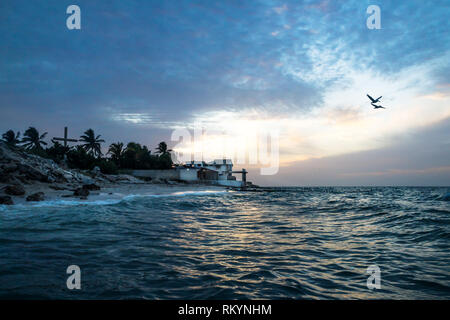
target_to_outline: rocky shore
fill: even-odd
[[[138,185],[162,185],[173,186],[181,184],[175,181],[143,181],[127,174],[110,175],[102,174],[97,167],[89,171],[85,171],[73,169],[69,169],[59,165],[52,160],[43,158],[26,152],[18,148],[8,146],[4,142],[0,142],[0,204],[7,205],[26,202],[35,202],[58,198],[77,198],[85,201],[90,195],[98,194],[100,190],[104,190],[110,193],[125,186]]]

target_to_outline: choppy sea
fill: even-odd
[[[450,188],[406,187],[318,187],[314,188],[268,188],[261,192],[218,191],[182,192],[165,195],[131,195],[120,200],[84,202],[61,201],[45,202],[33,205],[0,206],[0,299],[47,299],[450,299]],[[66,285],[68,265],[78,265],[81,271],[81,290],[69,290]],[[369,289],[367,268],[374,265],[380,269],[380,289]]]

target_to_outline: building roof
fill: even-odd
[[[185,165],[199,165],[199,164],[203,166],[214,165],[233,165],[232,160],[230,159],[216,159],[212,161],[207,163],[208,162],[202,161],[196,161],[194,160],[186,162]]]
[[[216,159],[209,164],[216,164],[214,165],[221,164],[219,165],[223,164],[232,165],[232,160],[230,159]]]

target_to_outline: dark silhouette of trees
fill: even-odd
[[[89,129],[84,132],[84,135],[80,136],[80,141],[85,142],[82,146],[88,153],[89,154],[94,156],[95,157],[99,157],[102,155],[101,148],[101,143],[106,141],[102,139],[100,139],[101,135],[97,135],[96,137],[93,129]]]
[[[169,149],[168,148],[166,142],[165,143],[164,141],[159,143],[157,148],[156,149],[158,154],[165,155],[171,152],[173,150]]]
[[[13,130],[9,130],[2,135],[2,140],[11,146],[15,146],[20,143],[20,132],[14,133],[14,131]]]
[[[101,143],[105,142],[100,135],[96,135],[93,129],[87,129],[80,138],[82,144],[74,147],[64,146],[57,141],[52,141],[53,145],[45,149],[42,147],[48,145],[44,140],[48,132],[40,135],[37,129],[33,127],[29,127],[23,135],[23,139],[19,141],[20,133],[9,130],[2,135],[2,140],[12,146],[22,147],[28,151],[53,160],[60,163],[65,161],[70,168],[75,168],[85,170],[90,170],[98,165],[103,173],[117,173],[119,169],[171,169],[173,165],[170,152],[173,150],[168,149],[167,143],[163,141],[158,144],[155,154],[152,154],[148,147],[135,142],[129,142],[124,148],[124,143],[120,142],[112,143],[109,147],[107,154],[111,158],[102,157],[101,147]]]
[[[64,158],[64,154],[65,155],[72,149],[68,146],[65,146],[60,143],[57,141],[53,141],[53,146],[50,147],[45,150],[47,156],[57,162],[61,162]]]
[[[25,131],[24,136],[21,142],[26,150],[33,150],[38,151],[43,150],[42,144],[43,145],[47,145],[47,143],[42,140],[46,137],[47,133],[46,131],[44,134],[40,135],[37,129],[33,127],[30,127]]]
[[[125,150],[124,148],[124,144],[122,142],[118,142],[116,143],[112,143],[109,147],[108,153],[106,153],[111,155],[111,159],[118,165],[120,165],[121,159],[122,161],[123,154]]]

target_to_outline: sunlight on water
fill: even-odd
[[[443,188],[280,188],[257,192],[187,192],[168,195],[136,195],[117,201],[92,205],[53,203],[31,207],[24,206],[2,207],[0,214],[0,298],[81,298],[218,299],[239,298],[350,299],[429,299],[450,298],[449,250],[450,228],[450,204]],[[82,291],[72,292],[65,287],[67,265],[78,264],[82,271]],[[370,291],[366,285],[368,265],[380,266],[382,289]]]

